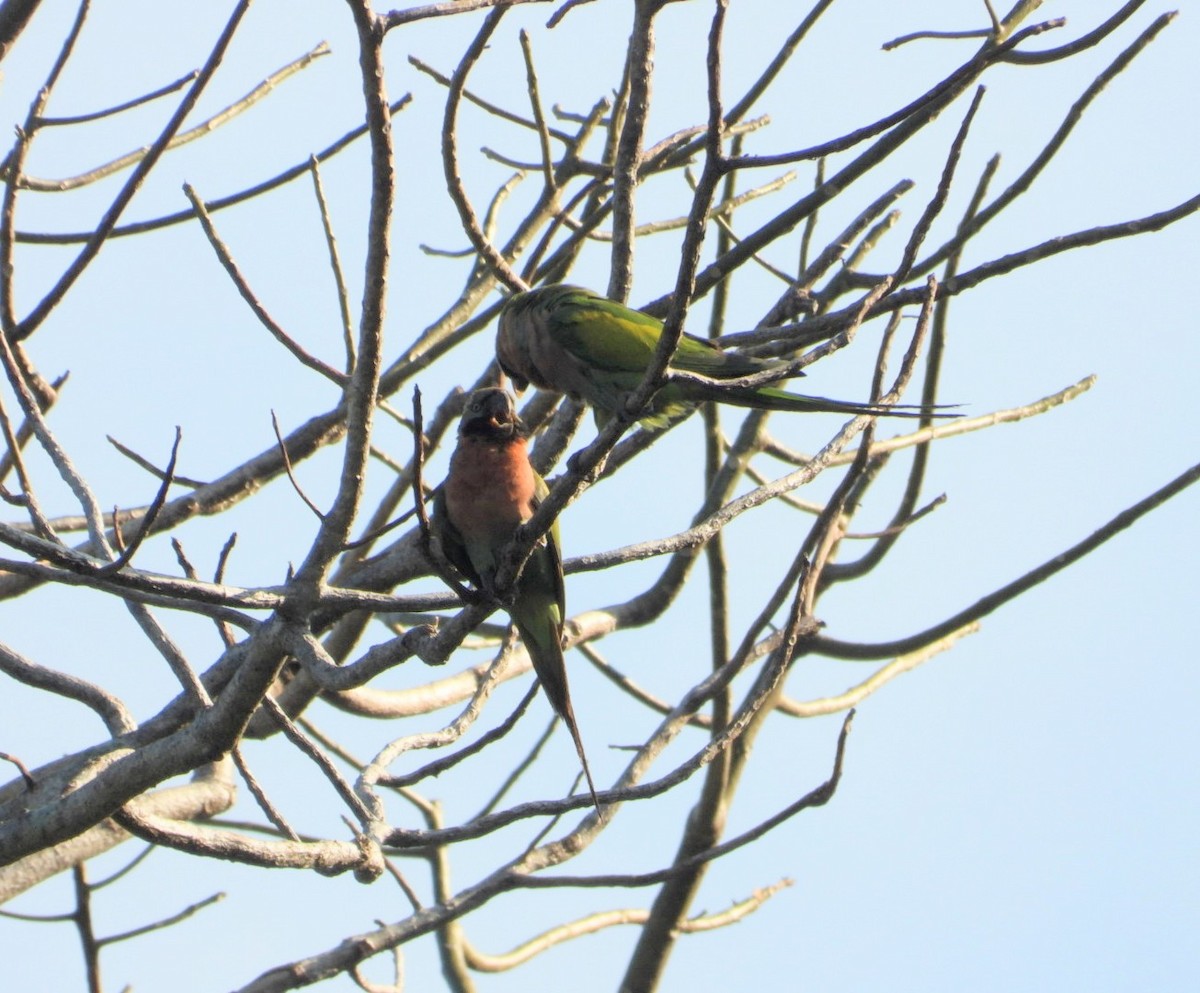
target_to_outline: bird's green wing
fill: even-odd
[[[557,520],[543,542],[535,548],[522,573],[511,613],[529,653],[532,664],[550,704],[566,725],[574,743],[597,813],[602,813],[570,697],[565,658],[562,649],[562,626],[565,615],[563,577]],[[534,510],[543,501],[549,489],[539,475],[535,476]]]
[[[457,570],[478,588],[482,589],[482,581],[470,558],[464,539],[451,520],[447,509],[444,486],[437,489],[434,502],[434,511],[430,523],[432,532],[439,540],[444,555]]]
[[[613,373],[643,374],[652,357],[662,330],[661,321],[582,289],[578,289],[553,301],[552,325],[556,342],[577,358],[595,369]]]
[[[557,342],[579,359],[597,370],[640,377],[651,362],[663,330],[662,321],[581,288],[571,288],[550,302],[553,312],[552,324]],[[719,378],[744,375],[757,371],[764,366],[761,361],[723,351],[706,340],[685,333],[681,338],[671,363],[673,368]]]
[[[553,587],[555,601],[558,607],[559,624],[565,619],[565,584],[561,552],[561,537],[559,524],[556,519],[545,537],[545,561],[537,564],[547,575],[547,580]],[[535,495],[531,507],[535,511],[549,493],[548,486],[542,477],[535,473]]]

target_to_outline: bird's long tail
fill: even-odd
[[[597,814],[601,816],[601,809],[571,702],[567,680],[565,659],[561,647],[561,629],[548,610],[540,610],[514,618],[520,635],[528,651],[537,676],[555,713],[563,720],[573,740]]]
[[[963,415],[947,412],[940,405],[894,405],[863,403],[797,394],[771,387],[747,388],[730,387],[725,389],[714,388],[710,399],[738,406],[792,412],[826,412],[853,415],[868,415],[913,418],[928,416],[940,418],[958,417]]]

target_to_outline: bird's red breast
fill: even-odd
[[[445,486],[446,509],[450,519],[466,540],[501,535],[510,536],[515,528],[532,516],[535,491],[535,477],[528,458],[526,442],[518,437],[502,440],[462,437],[452,458]]]

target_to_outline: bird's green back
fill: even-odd
[[[653,358],[663,331],[663,323],[651,316],[578,287],[570,287],[568,292],[560,293],[546,302],[552,311],[552,324],[557,343],[596,369],[612,373],[628,373],[637,380],[644,374]],[[685,333],[681,338],[670,365],[680,370],[718,377],[740,376],[762,369],[761,361],[725,352],[704,340]]]

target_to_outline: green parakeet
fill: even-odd
[[[589,402],[600,426],[618,412],[644,376],[663,330],[662,321],[580,287],[564,284],[552,284],[512,295],[502,310],[496,344],[497,361],[520,392],[531,384]],[[661,427],[685,415],[700,402],[710,400],[738,406],[773,410],[918,417],[918,410],[801,395],[766,386],[750,387],[725,384],[672,383],[657,391],[640,421],[645,427]],[[724,351],[707,340],[684,334],[668,369],[728,381],[779,367],[784,363]]]

